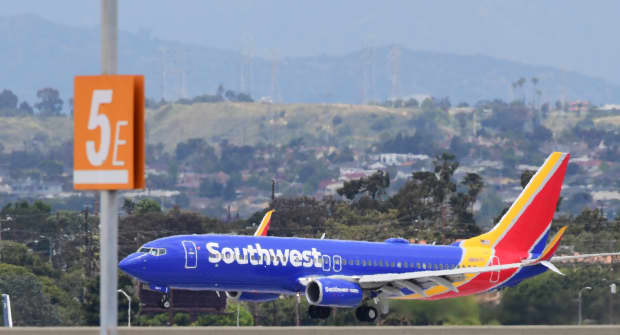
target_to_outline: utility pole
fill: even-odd
[[[588,286],[583,288],[578,291],[578,325],[581,325],[582,323],[582,294],[584,290],[590,290],[593,288]]]
[[[117,268],[118,258],[117,252],[118,234],[118,192],[114,190],[101,190],[100,240],[100,335],[117,335],[117,309],[118,305],[117,288],[117,278],[118,272]],[[102,74],[117,74],[117,67],[118,53],[117,48],[118,0],[101,0],[101,48]]]
[[[296,316],[296,326],[299,327],[300,325],[300,293],[297,293],[296,296],[296,310],[295,308]]]
[[[617,291],[617,287],[615,283],[611,283],[613,284],[610,284],[610,289],[609,308],[609,322],[610,324],[614,324],[613,317],[613,298]]]

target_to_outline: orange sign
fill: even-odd
[[[103,75],[99,76],[75,76],[74,88],[74,188],[82,190],[111,190],[144,188],[145,184],[144,168],[145,152],[144,99],[144,77],[131,75]]]

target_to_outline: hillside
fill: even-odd
[[[399,132],[413,133],[408,123],[413,114],[420,113],[419,109],[392,109],[379,106],[332,104],[267,104],[245,103],[222,103],[206,104],[188,105],[168,105],[156,110],[149,110],[147,120],[147,142],[152,143],[164,143],[167,150],[173,149],[176,144],[191,138],[202,138],[212,142],[225,140],[238,145],[246,144],[253,145],[263,142],[284,145],[297,138],[303,138],[306,143],[312,145],[322,144],[331,145],[347,144],[364,150],[372,143],[377,143],[381,137],[390,137]]]
[[[400,133],[412,135],[416,132],[416,120],[423,112],[418,108],[391,108],[369,105],[333,104],[281,104],[239,103],[223,102],[225,103],[168,104],[156,109],[147,109],[147,143],[153,144],[162,143],[168,152],[173,151],[177,144],[192,138],[201,138],[213,144],[226,140],[235,145],[255,145],[260,143],[282,145],[288,144],[292,140],[302,138],[307,145],[348,146],[362,150]],[[6,152],[24,149],[25,145],[38,146],[42,149],[72,140],[72,119],[65,117],[0,117],[0,143]],[[544,124],[556,134],[560,134],[576,125],[582,118],[573,113],[555,112],[550,114]],[[459,130],[458,119],[437,115],[435,122],[444,135],[456,134]],[[593,123],[598,129],[620,128],[619,116],[592,116]]]
[[[147,95],[158,100],[163,96],[170,101],[184,95],[189,97],[214,92],[219,85],[242,91],[246,90],[256,98],[271,96],[276,102],[303,102],[358,103],[371,100],[381,101],[392,94],[392,64],[389,59],[394,47],[387,46],[350,52],[345,54],[287,58],[276,60],[254,57],[250,60],[238,52],[160,40],[149,35],[119,32],[119,72],[145,74]],[[515,96],[530,95],[535,91],[529,83],[513,92],[510,84],[521,78],[538,77],[540,81],[536,88],[541,90],[543,101],[586,99],[598,104],[620,101],[620,87],[607,81],[549,67],[535,66],[478,55],[458,55],[397,48],[400,84],[399,95],[428,94],[438,97],[449,96],[454,104],[463,101],[472,103],[482,99],[495,99],[512,100]],[[4,46],[0,58],[0,73],[11,81],[3,87],[13,90],[23,100],[34,101],[37,89],[47,86],[60,88],[62,98],[66,100],[72,95],[72,78],[75,74],[99,74],[99,31],[96,26],[88,28],[63,26],[29,14],[11,17],[0,17],[0,45]],[[246,73],[245,84],[241,83],[242,72]]]
[[[27,145],[29,150],[37,147],[44,150],[52,146],[58,145],[73,139],[73,120],[65,117],[51,117],[47,118],[33,117],[0,117],[0,148],[7,152],[18,150],[23,150]]]

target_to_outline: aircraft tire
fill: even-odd
[[[161,299],[160,304],[161,307],[165,309],[169,309],[171,307],[171,303],[169,298],[167,294],[164,294]]]
[[[368,322],[372,322],[376,320],[378,314],[377,310],[373,307],[365,306],[361,306],[357,308],[355,312],[356,316],[359,321]]]

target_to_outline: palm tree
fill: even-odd
[[[540,80],[536,77],[532,77],[531,80],[531,82],[533,86],[533,93],[534,91],[533,98],[533,107],[536,108],[537,104],[536,98],[536,94],[538,90],[537,89],[537,85],[539,81]]]

